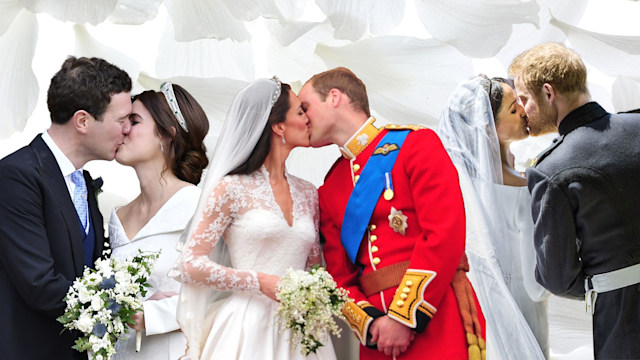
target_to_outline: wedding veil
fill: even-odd
[[[251,83],[237,94],[229,110],[218,140],[203,183],[203,189],[197,208],[180,241],[178,247],[179,251],[189,239],[203,216],[208,204],[209,196],[220,180],[232,170],[245,162],[249,157],[257,143],[266,125],[272,107],[280,95],[281,89],[280,81],[275,77],[271,79],[260,79]],[[226,297],[229,293],[189,283],[182,283],[177,312],[178,322],[187,340],[187,354],[193,359],[198,359],[215,315],[215,306],[218,301]],[[212,261],[227,267],[231,266],[225,241],[218,241],[210,257]],[[182,255],[170,273],[170,276],[179,279]]]
[[[489,97],[490,87],[501,85],[484,77],[477,76],[459,85],[450,97],[439,123],[438,133],[458,172],[465,205],[466,219],[466,251],[470,266],[469,278],[472,282],[487,323],[487,359],[504,359],[519,358],[523,355],[530,359],[544,359],[544,356],[530,328],[511,295],[507,284],[514,270],[512,267],[519,263],[519,258],[506,264],[501,264],[499,259],[508,259],[511,255],[510,242],[517,240],[508,238],[506,215],[497,207],[498,201],[497,184],[503,184],[499,144]]]

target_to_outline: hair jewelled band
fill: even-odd
[[[277,84],[277,88],[275,93],[273,95],[271,101],[271,106],[272,106],[276,103],[278,99],[281,94],[281,82],[277,76],[274,76],[270,79],[273,81]]]
[[[167,102],[172,111],[181,127],[186,131],[184,132],[189,132],[186,122],[180,110],[173,88],[172,84],[169,82],[164,82],[161,86],[161,90],[164,95]]]

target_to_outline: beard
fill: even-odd
[[[558,132],[558,128],[556,124],[556,116],[551,107],[547,106],[542,106],[538,108],[538,112],[533,116],[528,116],[528,124],[529,128],[530,136],[539,136],[547,134],[552,133]]]

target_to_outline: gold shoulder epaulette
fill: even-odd
[[[421,125],[407,124],[389,124],[384,126],[384,128],[388,130],[410,130],[415,131],[421,129],[425,129],[426,127]]]

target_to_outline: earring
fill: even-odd
[[[282,141],[283,142],[281,143],[286,144],[286,140],[285,139],[284,134],[281,135]]]
[[[161,150],[162,154],[166,153],[164,152],[164,148],[163,143],[160,143]]]

